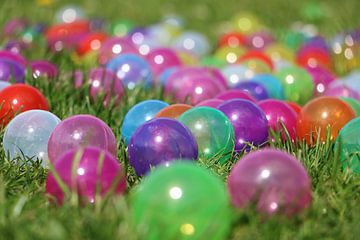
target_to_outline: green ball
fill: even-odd
[[[189,128],[198,143],[199,158],[210,159],[219,159],[219,163],[226,163],[231,157],[235,144],[235,137],[233,125],[224,113],[216,109],[208,107],[195,107],[183,113],[178,119],[181,122]]]
[[[189,162],[180,162],[175,161],[169,167],[163,166],[156,169],[143,179],[139,186],[137,186],[131,196],[131,213],[136,229],[139,234],[140,239],[152,240],[165,239],[204,239],[211,240],[226,239],[230,229],[231,219],[231,214],[228,195],[224,184],[221,180],[206,169]]]
[[[226,62],[219,59],[213,56],[208,56],[201,59],[201,64],[205,66],[214,67],[220,68],[226,65]]]
[[[110,32],[111,34],[119,37],[123,37],[124,36],[128,33],[134,28],[134,24],[132,21],[124,19],[120,20],[118,20],[114,22],[110,25]]]
[[[342,163],[342,169],[349,168],[355,173],[360,173],[360,133],[359,135],[360,129],[360,117],[357,117],[346,124],[340,131],[335,144],[335,151],[340,153],[339,157]]]
[[[281,82],[283,86],[284,91],[284,95],[286,100],[295,102],[301,105],[303,105],[309,101],[313,96],[314,85],[313,80],[310,74],[306,70],[299,67],[293,66],[289,66],[291,67],[286,67],[279,70],[275,75]]]
[[[340,97],[340,99],[346,102],[354,111],[356,115],[356,116],[360,116],[360,102],[353,98],[349,97]]]

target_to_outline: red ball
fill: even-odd
[[[23,112],[30,110],[37,109],[49,111],[49,106],[47,101],[43,94],[37,89],[31,86],[24,84],[14,84],[7,87],[0,91],[0,102],[1,106],[0,113],[0,124],[4,124],[4,126],[13,118],[16,113]]]
[[[261,61],[267,65],[272,71],[274,68],[274,66],[272,61],[271,58],[262,52],[255,50],[251,51],[249,51],[243,55],[239,58],[238,63],[241,63],[248,60],[257,60]]]
[[[242,34],[237,32],[232,32],[225,34],[219,38],[219,47],[225,47],[223,46],[233,47],[245,46],[247,40],[245,35]]]
[[[95,51],[99,50],[103,42],[107,39],[107,35],[104,33],[100,32],[96,32],[90,34],[80,41],[77,47],[77,53],[81,56],[91,51]]]

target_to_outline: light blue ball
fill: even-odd
[[[186,51],[187,51],[195,55],[195,56],[202,57],[208,54],[210,50],[210,45],[208,40],[207,37],[202,34],[197,32],[188,31],[183,33],[175,39],[172,45],[175,49]]]
[[[171,67],[166,69],[159,75],[158,80],[158,84],[162,86],[165,86],[166,83],[169,78],[172,74],[178,70],[178,67]]]
[[[43,166],[46,167],[48,160],[48,154],[47,150],[48,146],[48,141],[51,134],[56,125],[61,121],[58,117],[50,112],[41,110],[29,110],[18,115],[10,121],[5,130],[3,141],[3,146],[6,154],[9,154],[10,159],[14,159],[18,156],[25,156],[31,158],[41,160]]]
[[[221,69],[221,72],[225,78],[227,82],[229,87],[232,88],[241,82],[247,81],[253,77],[254,76],[254,72],[252,70],[245,66],[240,64],[232,64],[226,66]]]
[[[358,71],[354,71],[347,76],[345,82],[346,85],[354,90],[358,93],[360,94],[360,70],[356,70]]]
[[[106,67],[114,72],[118,78],[122,80],[124,85],[130,90],[135,88],[135,86],[139,85],[143,85],[149,88],[152,84],[152,75],[150,65],[141,57],[134,54],[121,54],[111,59],[106,66]]]
[[[122,126],[121,131],[122,138],[126,141],[126,144],[128,144],[130,140],[131,137],[138,127],[139,127],[144,123],[154,118],[157,113],[162,109],[170,105],[168,103],[158,100],[147,100],[139,103],[134,106],[129,110],[125,116]]]
[[[6,87],[11,85],[12,84],[6,81],[0,81],[0,92],[2,90]]]
[[[284,100],[284,94],[282,85],[280,81],[274,76],[270,74],[260,74],[256,75],[250,80],[261,84],[267,89],[267,91],[271,98],[275,99]]]

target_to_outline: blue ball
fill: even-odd
[[[242,82],[236,85],[234,88],[241,90],[243,90],[247,92],[257,100],[259,101],[264,100],[269,98],[269,95],[267,90],[263,84],[257,82],[251,81],[245,81],[247,82]]]
[[[41,160],[43,166],[46,167],[48,160],[48,141],[53,130],[61,120],[55,115],[50,112],[41,110],[29,110],[18,115],[10,121],[5,130],[3,141],[3,146],[6,154],[9,154],[10,159],[13,159],[19,156],[24,156],[30,158]]]
[[[171,74],[177,71],[178,69],[178,67],[171,67],[166,69],[159,75],[158,80],[158,84],[161,86],[165,86],[165,85]]]
[[[274,76],[270,74],[258,74],[260,75],[256,75],[250,80],[256,82],[263,85],[266,89],[270,97],[274,99],[284,100],[284,96],[283,89],[281,82]]]
[[[203,34],[196,32],[195,32],[190,31],[182,33],[179,37],[176,38],[172,44],[175,49],[186,51],[191,53],[195,55],[195,56],[202,57],[208,54],[210,50],[210,45],[208,39]]]
[[[157,113],[162,109],[170,105],[165,102],[157,100],[147,100],[139,103],[134,106],[129,110],[125,116],[122,126],[121,131],[122,138],[126,141],[126,144],[128,144],[130,140],[131,137],[138,127],[139,127],[144,123],[154,118]]]
[[[152,84],[152,74],[150,66],[144,59],[137,55],[133,54],[121,54],[111,59],[106,66],[106,67],[114,72],[118,78],[122,80],[125,87],[130,90],[135,88],[135,86],[139,85],[143,85],[146,87],[150,87]]]
[[[245,66],[240,64],[232,64],[226,66],[221,69],[221,72],[225,78],[227,82],[229,87],[232,88],[241,82],[247,81],[254,76],[254,72],[252,70]]]

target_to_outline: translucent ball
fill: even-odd
[[[153,77],[149,64],[142,58],[140,56],[132,54],[123,54],[111,59],[106,66],[107,68],[115,73],[117,78],[122,80],[123,84],[127,87],[127,89],[131,90],[135,88],[135,86],[142,85],[148,87],[152,85]]]
[[[114,134],[108,125],[100,119],[94,116],[85,114],[83,115],[74,115],[70,117],[65,119],[59,124],[55,128],[51,134],[48,144],[48,152],[49,160],[54,164],[56,163],[60,156],[70,149],[75,148],[89,146],[93,146],[98,147],[107,151],[116,156],[117,152],[117,148],[116,141]]]
[[[13,119],[10,122],[6,127],[3,139],[4,152],[9,154],[10,159],[23,156],[31,158],[34,160],[39,159],[44,167],[47,167],[48,157],[48,141],[53,130],[61,121],[58,117],[48,111],[38,110],[29,110],[18,115]]]
[[[245,99],[255,103],[257,101],[247,92],[242,90],[236,89],[230,89],[232,90],[227,90],[217,95],[215,98],[220,100],[227,101],[225,100],[241,99]]]
[[[234,129],[228,118],[220,111],[216,109],[208,107],[196,107],[185,112],[179,117],[179,121],[189,128],[197,142],[199,150],[199,157],[205,160],[212,160],[217,159],[221,163],[225,163],[231,158],[234,147],[235,136],[234,135]]]
[[[146,59],[150,65],[152,72],[153,73],[155,77],[159,76],[162,72],[168,68],[173,67],[179,66],[181,65],[181,61],[179,57],[177,55],[175,51],[169,48],[156,48],[152,50],[151,50],[147,56],[146,55]]]
[[[189,32],[184,32],[179,36],[175,39],[172,45],[175,49],[188,51],[194,54],[199,57],[200,57],[204,56],[208,54],[210,50],[210,45],[208,39],[202,34],[201,33],[188,31]]]
[[[99,63],[104,65],[108,63],[111,59],[119,55],[124,54],[138,54],[138,51],[134,44],[128,38],[116,37],[111,37],[104,41],[101,46],[99,53]]]
[[[281,213],[290,216],[302,210],[310,205],[311,201],[311,182],[307,172],[299,161],[290,154],[274,149],[265,149],[247,154],[240,160],[236,164],[231,171],[228,180],[228,187],[233,205],[238,208],[244,208],[248,206],[252,203],[256,205],[258,212],[268,215],[272,215],[277,213]]]
[[[68,191],[72,194],[77,194],[81,204],[87,204],[85,203],[95,204],[95,201],[102,197],[106,196],[110,194],[115,195],[119,195],[124,193],[126,188],[126,180],[123,168],[116,158],[111,153],[99,148],[90,146],[83,148],[74,148],[64,153],[54,165],[55,176],[54,171],[50,171],[46,180],[46,192],[53,198],[49,199],[61,205],[65,200],[69,200],[71,196],[65,196],[63,187],[65,186]],[[61,180],[64,186],[59,185],[58,177]]]
[[[123,121],[121,129],[122,138],[126,141],[127,145],[129,142],[131,137],[138,127],[139,127],[144,123],[154,118],[157,113],[161,110],[170,105],[165,102],[157,100],[145,100],[133,106],[126,114]]]
[[[59,23],[72,23],[78,20],[83,19],[84,19],[84,15],[85,16],[83,11],[79,6],[71,5],[67,5],[69,6],[65,6],[59,10],[56,14],[56,21]]]
[[[284,94],[282,85],[280,81],[274,75],[270,74],[257,74],[259,75],[255,75],[250,81],[256,82],[262,84],[266,89],[271,98],[283,100],[284,98]]]
[[[240,47],[232,47],[224,46],[217,49],[214,54],[214,57],[220,61],[225,62],[223,63],[233,64],[237,62],[238,60],[246,51],[244,48]]]
[[[339,151],[340,153],[340,159],[342,163],[343,169],[349,168],[355,173],[360,173],[360,154],[359,156],[360,148],[360,137],[359,133],[360,127],[360,117],[357,117],[349,122],[341,129],[337,138],[335,146],[336,152]]]
[[[230,230],[231,218],[231,211],[229,207],[229,199],[223,182],[209,171],[187,161],[175,162],[169,167],[160,167],[143,179],[138,188],[134,189],[131,198],[131,214],[137,230],[142,233],[141,238],[146,240],[155,239],[205,239],[209,240],[226,239]]]
[[[48,78],[50,80],[55,78],[56,76],[57,78],[58,70],[57,66],[48,61],[42,60],[35,60],[37,61],[32,61],[31,63],[32,77],[36,79],[42,77]]]
[[[245,82],[241,82],[234,87],[234,88],[242,90],[247,92],[258,101],[270,98],[266,88],[260,83],[259,83],[252,81],[247,81]]]

